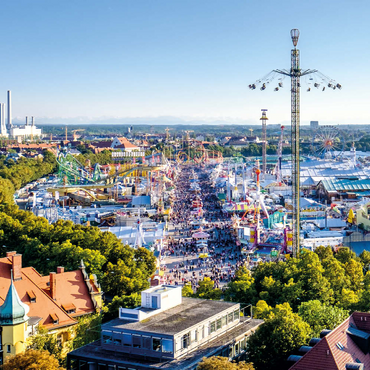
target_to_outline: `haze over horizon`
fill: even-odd
[[[276,68],[289,68],[292,44],[289,33],[291,28],[298,28],[301,34],[298,45],[301,52],[301,68],[317,69],[342,84],[342,91],[301,90],[301,124],[317,119],[322,124],[370,124],[370,111],[366,110],[370,95],[370,77],[366,73],[370,52],[366,46],[370,44],[370,34],[367,30],[367,16],[370,10],[370,4],[363,0],[351,2],[330,0],[323,2],[316,0],[307,3],[285,0],[279,3],[272,0],[253,2],[242,0],[190,0],[184,1],[158,0],[110,0],[104,3],[93,0],[65,3],[42,0],[19,0],[3,4],[0,16],[0,29],[5,36],[2,42],[4,52],[1,64],[3,73],[0,83],[0,102],[6,102],[6,90],[12,90],[14,122],[23,122],[26,115],[36,117],[36,123],[50,124],[67,123],[122,123],[175,124],[193,122],[216,124],[259,124],[260,108],[267,108],[270,124],[290,124],[290,94],[289,81],[285,79],[283,90],[274,93],[272,85],[267,91],[249,90],[247,86]]]

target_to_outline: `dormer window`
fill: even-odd
[[[36,296],[34,292],[32,291],[27,291],[27,294],[29,298],[31,303],[36,303]]]
[[[69,314],[77,313],[76,312],[76,308],[74,304],[72,303],[68,303],[70,304],[62,304],[62,308]]]
[[[50,314],[50,316],[52,320],[54,325],[55,325],[59,324],[59,320],[58,316],[54,313]]]

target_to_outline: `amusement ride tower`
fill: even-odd
[[[262,155],[263,163],[262,172],[262,176],[263,180],[265,180],[266,172],[267,171],[266,156],[267,139],[266,132],[266,126],[267,122],[266,122],[268,119],[266,115],[267,109],[261,109],[262,113],[262,117],[260,119],[262,122]]]
[[[291,83],[291,140],[292,162],[292,210],[293,256],[297,258],[300,247],[300,159],[300,155],[299,151],[300,147],[300,92],[301,84],[300,80],[302,76],[312,75],[309,81],[314,81],[315,76],[314,87],[319,88],[321,84],[327,84],[327,88],[337,89],[341,89],[341,85],[321,73],[317,70],[310,70],[312,69],[302,70],[300,67],[300,54],[297,48],[299,33],[299,29],[292,29],[290,33],[294,47],[291,51],[291,66],[290,70],[274,70],[262,79],[258,80],[253,84],[248,87],[253,90],[256,89],[256,85],[261,84],[260,91],[266,90],[268,84],[278,75],[283,75],[274,91],[277,91],[284,86],[282,81],[284,77],[290,77]],[[306,90],[311,92],[311,86]],[[326,86],[321,89],[324,91]]]

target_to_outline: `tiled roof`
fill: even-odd
[[[43,277],[32,267],[21,268],[21,279],[15,280],[14,285],[22,302],[28,305],[30,309],[28,317],[41,317],[40,324],[50,329],[77,324],[77,321],[63,310],[64,305],[68,306],[72,304],[76,307],[76,311],[71,315],[78,316],[90,313],[95,312],[95,308],[83,275],[81,270],[53,274],[56,282],[55,287],[55,301],[51,298],[48,284],[50,277],[48,276]],[[10,272],[12,268],[12,256],[8,257],[0,258],[0,305],[2,305],[10,285]],[[93,292],[97,292],[98,290],[94,283],[90,280]],[[58,324],[54,324],[53,318],[55,314],[58,318]]]
[[[289,370],[344,370],[347,363],[354,363],[358,362],[363,363],[365,369],[370,369],[370,354],[362,351],[348,333],[348,329],[353,327],[366,333],[370,333],[370,313],[354,312],[352,315],[318,342],[315,346],[293,365]]]
[[[119,137],[121,138],[117,138],[121,144],[121,145],[116,146],[116,148],[135,149],[139,149],[139,147],[133,144],[128,140],[124,137]]]
[[[99,142],[94,142],[90,144],[92,147],[97,148],[111,148],[111,146],[113,142],[114,141],[101,141]]]

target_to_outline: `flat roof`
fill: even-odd
[[[143,357],[122,352],[109,350],[102,347],[100,340],[81,347],[69,353],[67,357],[78,358],[93,361],[102,361],[102,363],[107,363],[120,365],[128,367],[132,366],[141,369],[147,368],[173,370],[181,370],[194,368],[195,363],[200,362],[202,358],[211,356],[220,349],[231,343],[237,338],[254,330],[263,323],[263,320],[255,319],[247,319],[242,316],[240,324],[232,328],[227,332],[202,345],[198,348],[188,353],[184,356],[178,359],[173,359],[168,361],[146,357],[143,349]]]
[[[140,322],[134,322],[127,320],[117,318],[103,325],[102,326],[102,330],[128,330],[154,333],[161,334],[174,335],[187,329],[188,328],[193,326],[234,306],[238,306],[240,304],[221,301],[216,301],[194,298],[182,297],[182,303],[176,306],[152,316]]]

